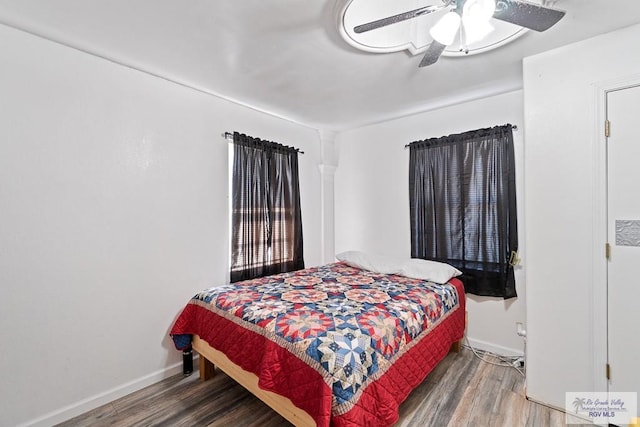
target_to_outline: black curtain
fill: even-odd
[[[509,298],[516,296],[513,267],[510,262],[512,255],[516,253],[518,244],[516,206],[515,171],[512,126],[506,125],[410,143],[409,187],[410,191],[411,250],[413,258],[430,259],[448,263],[461,270],[466,291],[473,294]]]
[[[230,278],[231,282],[296,270],[304,268],[302,227],[298,173],[298,153],[297,149],[233,132],[234,150],[232,181],[232,254]]]

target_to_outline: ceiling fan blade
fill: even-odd
[[[499,0],[493,17],[500,20],[541,32],[546,30],[554,25],[564,16],[566,12],[562,10],[554,9],[522,0]]]
[[[440,43],[435,40],[434,39],[429,46],[418,67],[423,67],[431,65],[437,62],[446,47],[446,45]]]
[[[361,33],[393,24],[403,21],[435,12],[447,6],[447,4],[440,6],[428,6],[413,10],[367,23],[354,27],[354,33]]]

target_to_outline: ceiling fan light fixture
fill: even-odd
[[[441,56],[460,57],[491,51],[513,41],[530,30],[541,32],[548,30],[566,15],[566,11],[552,7],[556,0],[439,0],[442,4],[425,6],[392,15],[388,15],[387,6],[396,3],[386,0],[345,0],[346,4],[340,15],[342,24],[338,27],[342,36],[349,44],[364,51],[380,53],[407,50],[414,55],[424,52],[419,68],[435,64]],[[383,31],[385,27],[433,14],[428,21],[431,30],[425,25],[416,30],[417,20],[415,25],[398,25],[393,30]],[[426,37],[423,29],[429,31],[430,37]],[[374,16],[378,19],[366,22]]]
[[[431,28],[430,33],[431,37],[439,43],[445,46],[451,44],[454,40],[459,28],[460,28],[461,18],[459,14],[453,11],[451,11],[441,17],[439,21]]]

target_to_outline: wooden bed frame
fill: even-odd
[[[199,364],[200,380],[205,381],[211,378],[215,375],[215,366],[217,366],[224,372],[252,393],[270,407],[294,425],[299,427],[306,426],[312,427],[317,425],[312,417],[306,412],[294,405],[291,400],[275,393],[261,389],[258,385],[258,377],[254,374],[245,370],[231,361],[226,355],[212,347],[205,341],[201,339],[198,335],[193,335],[192,348],[199,353]],[[450,352],[459,352],[463,341],[457,341],[451,345]]]
[[[213,377],[215,373],[215,366],[217,366],[224,372],[278,413],[290,422],[296,426],[307,426],[312,427],[317,425],[308,413],[297,407],[289,399],[275,393],[261,389],[258,385],[258,377],[254,374],[245,370],[228,359],[226,355],[212,347],[205,341],[201,339],[198,335],[193,335],[192,348],[200,354],[199,361],[200,379],[204,381]]]

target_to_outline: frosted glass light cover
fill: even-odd
[[[434,40],[446,46],[452,43],[454,40],[460,25],[461,17],[455,12],[448,12],[431,28],[430,33]]]
[[[475,21],[482,21],[487,22],[492,17],[494,13],[496,8],[496,4],[495,0],[467,0],[463,8],[463,15]]]
[[[494,27],[487,21],[468,19],[467,17],[463,17],[462,19],[465,35],[465,43],[470,44],[475,43],[481,40],[493,31]]]

